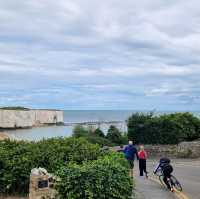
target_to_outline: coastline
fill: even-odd
[[[9,130],[13,129],[14,130],[19,129],[23,129],[41,126],[52,125],[58,125],[64,123],[64,115],[63,111],[53,110],[36,110],[38,109],[32,110],[33,109],[27,110],[14,110],[0,109],[0,130]]]
[[[7,139],[11,139],[11,137],[8,133],[4,132],[0,132],[0,141],[3,140]]]

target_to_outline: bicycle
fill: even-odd
[[[168,181],[169,183],[171,188],[175,188],[173,187],[177,188],[175,189],[181,192],[183,190],[182,187],[181,183],[179,182],[175,176],[171,175],[169,179],[168,177]],[[156,174],[159,178],[159,182],[160,181],[162,185],[166,187],[166,185],[164,181],[163,180],[164,176],[162,172],[161,170],[161,172]]]

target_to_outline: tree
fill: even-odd
[[[152,117],[153,117],[153,113],[152,112],[148,113],[137,113],[139,112],[132,114],[131,118],[130,116],[127,122],[128,130],[128,136],[129,140],[132,140],[137,143],[145,143],[146,136],[145,138],[144,134],[146,132],[147,126],[147,122],[151,121]]]
[[[86,130],[83,126],[79,125],[76,125],[73,130],[73,136],[77,138],[81,137],[85,137],[88,133],[87,128]]]
[[[122,144],[123,142],[123,138],[122,134],[119,130],[118,128],[117,128],[113,125],[111,125],[108,130],[107,137],[106,135],[107,139],[116,144]]]
[[[134,113],[128,120],[127,124],[128,126],[128,138],[135,141],[136,143],[153,144],[176,144],[182,141],[191,141],[200,138],[200,119],[194,115],[190,113],[176,113],[159,115],[155,116],[151,113]]]
[[[98,128],[94,130],[96,131],[92,132],[97,136],[101,137],[105,137],[105,136],[103,132],[100,128]]]

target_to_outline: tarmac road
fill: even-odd
[[[149,173],[149,178],[147,179],[138,175],[138,166],[136,162],[135,165],[135,173],[136,187],[138,199],[192,199],[200,199],[200,159],[195,160],[183,159],[173,159],[171,163],[173,164],[174,170],[173,175],[175,175],[182,185],[183,189],[183,193],[172,193],[167,190],[162,186],[159,183],[158,179],[152,173],[154,167],[157,163],[157,161],[155,160],[148,160],[147,165],[147,166]]]

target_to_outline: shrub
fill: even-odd
[[[104,133],[103,132],[100,128],[97,128],[94,132],[95,135],[101,137],[105,137]]]
[[[181,128],[181,136],[182,140],[191,141],[200,138],[200,119],[192,114],[187,112],[185,113],[179,113],[173,114],[174,119],[179,125],[180,130]]]
[[[119,129],[112,125],[111,125],[109,129],[108,130],[107,136],[106,136],[109,141],[116,144],[123,144],[123,138],[122,134],[119,130]]]
[[[132,199],[132,192],[133,188],[132,179],[129,177],[127,163],[124,158],[124,157],[119,154],[115,155],[111,154],[92,162],[86,162],[82,165],[72,164],[67,167],[62,167],[57,173],[60,179],[56,187],[60,195],[61,199],[78,199],[82,198],[89,199],[103,199],[107,198],[112,199]]]
[[[30,173],[32,168],[37,167],[42,167],[46,168],[49,172],[53,172],[62,166],[68,164],[72,162],[80,164],[84,161],[95,160],[102,155],[102,153],[98,145],[91,144],[83,138],[78,139],[72,138],[53,138],[51,139],[43,140],[39,142],[19,142],[6,140],[0,142],[0,192],[3,193],[20,193],[18,194],[28,193],[29,179]]]
[[[134,113],[128,120],[127,124],[128,126],[128,138],[135,141],[136,143],[155,144],[176,144],[184,140],[189,141],[187,140],[192,140],[196,139],[200,137],[200,118],[196,117],[190,113],[181,113],[167,114],[156,116],[153,115],[153,113]]]
[[[114,146],[114,143],[113,143],[109,140],[106,138],[101,137],[94,135],[89,135],[85,137],[87,141],[91,143],[100,145],[101,147],[106,146]]]
[[[85,128],[82,126],[79,125],[75,127],[73,131],[73,137],[79,138],[82,137],[84,138],[89,142],[93,144],[99,144],[101,146],[112,146],[114,145],[111,141],[106,138],[102,131],[98,128],[97,129]]]
[[[77,138],[86,136],[87,135],[89,131],[87,129],[80,125],[76,125],[73,130],[73,136]]]
[[[147,121],[151,121],[153,114],[151,113],[143,114],[145,113],[137,113],[139,112],[132,114],[132,116],[128,118],[127,124],[128,128],[128,136],[129,140],[132,140],[136,142],[137,143],[141,142],[144,143],[146,143],[142,140],[145,139],[143,135],[142,134],[147,130],[146,126]]]

